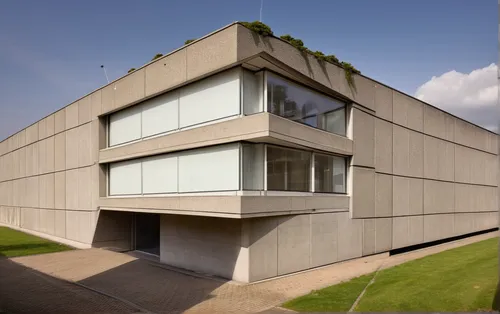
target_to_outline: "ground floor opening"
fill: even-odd
[[[159,256],[160,254],[160,214],[148,213],[134,213],[133,224],[133,237],[134,241],[133,246],[135,250]]]

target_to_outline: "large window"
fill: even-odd
[[[217,74],[181,88],[144,101],[129,108],[114,113],[109,116],[109,146],[117,145],[197,125],[211,122],[230,117],[240,115],[240,77],[241,69],[237,68]],[[246,97],[252,99],[250,91]],[[253,106],[258,106],[254,98]]]
[[[315,192],[324,192],[345,193],[345,177],[346,167],[345,158],[341,157],[318,154],[315,154],[314,159],[314,168],[315,174],[314,178],[315,184]]]
[[[344,136],[346,135],[346,119],[345,104],[339,101],[283,79],[271,73],[267,73],[267,108],[268,112],[272,113],[291,120]]]
[[[184,151],[177,153],[167,154],[121,162],[111,163],[109,167],[109,195],[140,195],[197,192],[228,191],[234,191],[239,190],[239,169],[240,163],[239,156],[240,146],[236,143]]]
[[[311,158],[312,154],[310,152],[286,149],[272,146],[267,146],[267,189],[270,190],[293,191],[310,191],[310,182]]]

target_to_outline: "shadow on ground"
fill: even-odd
[[[132,313],[143,312],[166,313],[181,313],[206,300],[212,298],[211,293],[225,282],[221,280],[214,280],[196,277],[166,269],[156,263],[141,259],[135,260],[79,281],[77,284],[54,277],[19,264],[9,259],[0,257],[0,313]]]
[[[181,313],[202,302],[211,298],[211,293],[225,282],[196,277],[166,269],[157,264],[142,259],[138,259],[133,261],[80,281],[79,283],[92,288],[121,298],[129,301],[146,310],[157,313]]]
[[[136,309],[124,303],[73,284],[44,274],[18,264],[6,258],[0,258],[0,313],[137,313]]]

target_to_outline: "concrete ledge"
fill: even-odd
[[[171,152],[239,141],[248,141],[269,143],[287,146],[297,146],[345,155],[352,155],[353,144],[351,140],[338,135],[314,128],[264,112],[257,114],[223,121],[150,138],[124,145],[101,150],[99,154],[99,163],[106,163]]]
[[[100,210],[159,213],[168,214],[188,215],[233,218],[237,219],[270,216],[292,215],[319,212],[344,212],[349,210],[349,198],[347,195],[315,196],[241,196],[237,195],[221,196],[179,196],[143,197],[117,197],[101,198],[99,201]]]

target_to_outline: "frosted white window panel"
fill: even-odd
[[[179,156],[179,192],[223,191],[239,190],[239,144],[233,144],[194,150],[186,153],[182,156]]]
[[[152,99],[148,100],[142,104],[142,137],[146,137],[178,129],[178,92],[173,92],[161,95]]]
[[[110,115],[109,130],[109,146],[112,146],[136,140],[141,138],[141,110],[140,106],[136,106],[120,111]]]
[[[141,194],[141,160],[134,160],[130,161],[127,161],[109,164],[109,195],[128,195]]]
[[[180,128],[186,127],[240,114],[240,75],[241,69],[237,68],[229,71],[218,74],[187,86],[181,89],[180,94],[179,106],[180,114]]]
[[[178,170],[178,156],[160,156],[143,159],[142,165],[143,175],[142,177],[143,181],[143,194],[173,193],[177,192]]]

